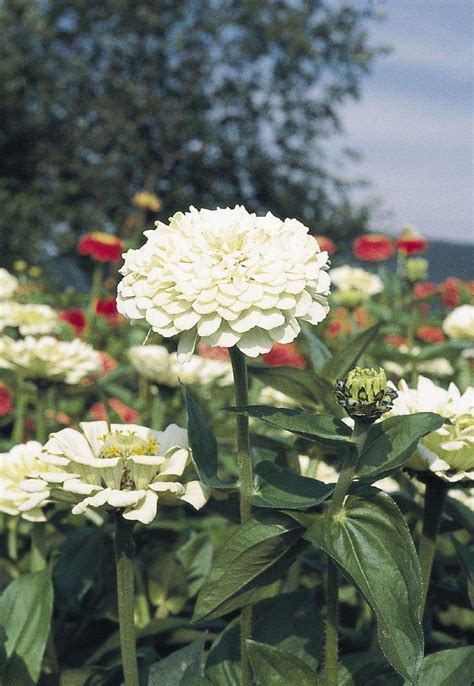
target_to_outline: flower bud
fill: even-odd
[[[415,283],[426,280],[428,273],[428,261],[423,258],[407,258],[405,265],[405,275],[407,280],[411,283]]]
[[[335,389],[336,400],[352,418],[368,422],[373,422],[386,412],[392,408],[393,402],[397,395],[395,389],[388,387],[385,373],[382,368],[356,368],[350,371],[345,381],[338,380]]]

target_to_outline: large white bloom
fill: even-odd
[[[41,335],[53,333],[58,329],[59,318],[57,312],[49,306],[44,304],[23,304],[12,302],[4,302],[0,309],[0,331],[7,327],[18,328],[21,335]]]
[[[82,432],[67,428],[51,435],[45,446],[41,459],[45,464],[64,470],[60,473],[37,474],[38,478],[23,483],[23,487],[31,492],[47,488],[59,488],[69,494],[74,494],[79,501],[72,509],[73,514],[83,514],[90,508],[122,509],[124,519],[137,520],[145,524],[150,523],[156,515],[158,502],[171,503],[181,500],[189,503],[198,509],[204,505],[209,494],[193,474],[193,468],[186,430],[174,424],[169,425],[162,433],[134,424],[108,424],[102,421],[80,423]]]
[[[0,454],[0,511],[12,516],[21,516],[30,521],[46,521],[41,507],[47,504],[50,493],[47,484],[33,493],[27,493],[21,487],[22,482],[29,476],[35,473],[51,471],[49,467],[43,464],[39,459],[42,447],[38,441],[28,441],[27,443],[16,445],[7,453]]]
[[[158,345],[141,345],[130,348],[128,352],[129,359],[138,373],[152,381],[173,388],[178,388],[180,383],[192,385],[198,383],[204,385],[216,382],[220,386],[226,386],[233,383],[232,368],[229,361],[206,358],[199,355],[192,355],[191,359],[181,364],[178,360],[177,353],[169,353],[166,347]]]
[[[4,268],[0,268],[0,301],[10,300],[13,295],[18,287],[18,280]]]
[[[144,232],[148,242],[140,249],[127,251],[121,272],[124,276],[118,287],[118,311],[133,320],[146,320],[153,330],[166,337],[180,335],[178,354],[189,357],[199,336],[209,346],[237,347],[251,358],[270,350],[274,341],[288,343],[294,340],[300,331],[299,319],[315,324],[322,322],[329,310],[327,298],[330,286],[327,252],[321,252],[316,240],[308,234],[308,228],[295,219],[281,220],[269,213],[262,218],[248,212],[242,206],[211,211],[192,208],[186,213],[176,213],[167,225],[157,221],[155,230]]]
[[[474,341],[474,306],[466,304],[456,308],[447,316],[443,323],[443,329],[448,336],[452,338]]]
[[[71,341],[60,341],[55,338],[48,336],[37,338],[30,336],[20,340],[15,340],[4,335],[0,340],[0,367],[14,369],[25,378],[32,379],[46,379],[52,381],[60,381],[70,384],[75,384],[88,375],[98,372],[101,368],[100,355],[89,345],[78,339]]]
[[[457,481],[467,478],[474,479],[474,388],[470,387],[462,394],[452,382],[447,390],[436,385],[430,379],[420,376],[416,388],[409,388],[404,379],[399,383],[398,396],[394,401],[393,408],[386,416],[405,415],[420,412],[431,412],[441,415],[450,421],[436,431],[430,433],[420,441],[417,452],[407,465],[414,470],[431,470],[442,478],[449,481]]]
[[[341,291],[348,291],[355,290],[363,294],[367,297],[380,293],[384,288],[383,283],[380,277],[370,272],[358,267],[352,267],[347,265],[331,269],[331,282]]]

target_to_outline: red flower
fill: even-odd
[[[343,307],[338,307],[331,311],[328,326],[326,331],[328,338],[338,338],[339,336],[348,335],[352,333],[352,327],[347,315],[347,310]]]
[[[391,239],[381,234],[366,234],[359,237],[355,240],[353,248],[354,256],[361,261],[377,261],[389,259],[393,254],[394,251]]]
[[[212,359],[227,361],[229,360],[229,353],[228,348],[221,347],[217,346],[216,347],[212,347],[206,344],[202,341],[199,341],[197,347],[197,351],[199,355],[205,358]]]
[[[87,255],[100,262],[120,262],[124,248],[122,240],[113,235],[102,232],[93,232],[86,235],[80,240],[77,248],[80,255]]]
[[[285,366],[294,367],[302,369],[306,368],[306,362],[303,356],[300,355],[296,350],[294,344],[290,343],[288,344],[274,343],[271,351],[263,355],[262,359],[264,363],[270,366]]]
[[[321,250],[321,251],[325,251],[329,254],[333,254],[337,250],[336,245],[331,239],[325,236],[321,235],[316,235],[315,238]]]
[[[101,374],[105,375],[106,374],[112,371],[118,367],[118,363],[116,359],[108,353],[104,351],[99,351],[100,360],[101,366]]]
[[[405,337],[396,334],[392,334],[385,337],[384,341],[386,344],[398,347],[409,344],[408,343],[408,339]]]
[[[445,336],[443,332],[440,328],[436,326],[431,326],[429,325],[421,327],[416,330],[416,337],[426,343],[440,343],[445,340]]]
[[[462,281],[455,277],[449,277],[442,283],[440,287],[441,293],[441,299],[444,305],[451,307],[457,307],[460,303],[461,297],[461,293]]]
[[[372,320],[366,309],[360,306],[355,308],[353,314],[355,323],[358,328],[365,328],[369,326],[372,322]]]
[[[84,333],[87,323],[86,314],[80,309],[69,309],[71,310],[66,310],[60,313],[59,318],[68,324],[73,328],[76,335],[80,336]]]
[[[107,320],[109,324],[113,325],[117,325],[121,323],[122,317],[117,310],[116,301],[114,297],[103,299],[99,299],[96,301],[95,310],[96,314],[103,317]]]
[[[8,415],[12,413],[14,408],[13,403],[13,397],[11,392],[8,387],[4,384],[0,382],[0,417]]]
[[[396,247],[398,251],[406,255],[418,254],[424,252],[428,245],[427,241],[409,227],[406,227],[402,232],[399,238],[396,242]]]
[[[138,421],[140,417],[140,414],[132,408],[131,408],[117,398],[108,398],[109,405],[124,423],[134,423]],[[99,401],[93,404],[90,410],[91,413],[94,418],[99,421],[108,421],[108,415],[104,403]]]
[[[437,285],[429,282],[420,282],[414,285],[413,294],[416,299],[423,299],[428,297],[436,293],[438,289]]]

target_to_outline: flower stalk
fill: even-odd
[[[118,610],[122,663],[125,686],[139,686],[139,681],[136,650],[136,639],[134,619],[134,562],[135,546],[133,538],[133,522],[128,521],[123,518],[121,512],[117,512],[115,518],[115,532],[114,545],[116,565]]]
[[[245,523],[252,515],[250,500],[253,486],[253,472],[249,432],[249,417],[238,414],[236,418],[238,463],[240,482],[240,509],[241,523]],[[240,406],[248,406],[248,380],[245,356],[236,346],[230,349],[230,355],[234,378],[236,405]],[[246,643],[251,637],[252,607],[242,608],[240,624],[241,646],[242,686],[249,686],[251,682],[251,675],[249,657]]]
[[[419,548],[419,558],[421,570],[422,584],[422,592],[421,615],[423,617],[428,593],[437,540],[447,493],[448,487],[440,478],[434,477],[427,479],[426,484],[425,498],[423,518],[423,525]]]

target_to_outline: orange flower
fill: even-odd
[[[264,363],[270,366],[285,366],[294,367],[302,369],[306,368],[306,362],[303,356],[298,353],[293,343],[286,344],[274,343],[272,349],[266,354],[262,355],[262,359]]]
[[[229,353],[228,348],[220,347],[219,346],[213,347],[209,346],[202,341],[199,341],[197,345],[197,351],[200,356],[205,358],[212,359],[227,361],[229,360]]]
[[[331,311],[329,322],[326,333],[329,338],[338,338],[339,336],[348,335],[352,333],[352,327],[347,315],[348,314],[346,309],[342,307],[338,307]]]
[[[115,236],[104,232],[93,232],[84,236],[79,242],[78,247],[78,251],[80,255],[87,255],[100,262],[120,262],[122,258],[122,254],[124,250],[123,242]]]
[[[87,323],[86,314],[80,309],[71,309],[63,311],[59,315],[59,319],[70,325],[73,328],[76,335],[80,336],[84,333]]]
[[[117,310],[116,301],[114,297],[103,299],[99,299],[96,301],[95,310],[96,314],[103,317],[107,320],[109,324],[114,325],[118,325],[123,321],[123,317],[119,314]]]
[[[321,251],[325,251],[329,254],[333,254],[337,250],[336,245],[331,239],[325,236],[321,235],[316,235],[315,238],[321,250]]]
[[[11,392],[8,387],[4,384],[0,382],[0,417],[8,415],[12,413],[14,408],[13,403],[13,397]]]
[[[410,227],[405,227],[402,231],[400,236],[396,242],[396,247],[398,251],[406,255],[411,255],[421,253],[425,251],[429,243],[418,234]]]
[[[358,306],[360,307],[355,308],[353,314],[354,320],[358,328],[366,328],[372,323],[372,319],[364,307]]]
[[[455,277],[449,277],[442,283],[440,287],[441,293],[441,299],[444,305],[451,307],[457,307],[460,303],[461,299],[461,295],[462,281]]]
[[[439,327],[429,325],[421,327],[416,330],[416,337],[426,343],[440,343],[445,340],[445,336],[443,332]]]
[[[403,346],[408,344],[408,339],[405,337],[396,334],[392,334],[385,337],[384,341],[386,344],[398,347]]]
[[[391,239],[381,234],[366,234],[357,238],[354,242],[353,251],[356,258],[362,261],[379,261],[388,259],[392,256],[394,251]]]
[[[156,194],[146,191],[136,192],[132,199],[132,203],[136,208],[149,210],[155,212],[159,212],[162,207],[162,203],[160,199]]]
[[[428,297],[436,293],[438,289],[437,285],[429,282],[420,282],[414,285],[413,292],[413,296],[417,299],[423,299]]]
[[[134,423],[138,421],[140,417],[139,413],[118,399],[113,397],[108,399],[110,406],[124,423]],[[99,421],[108,421],[108,414],[105,406],[103,402],[100,401],[93,404],[90,410],[91,413],[94,418]]]
[[[118,367],[118,363],[116,359],[108,353],[104,351],[99,351],[100,360],[101,368],[101,373],[105,375],[106,374],[112,371]]]

